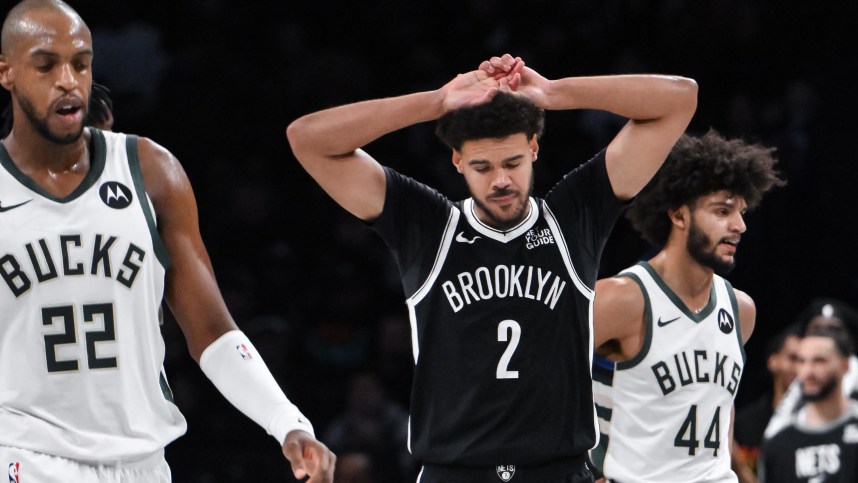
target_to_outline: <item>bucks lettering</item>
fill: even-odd
[[[481,266],[472,272],[460,272],[455,280],[449,280],[442,283],[442,288],[454,312],[458,312],[465,306],[477,301],[489,300],[495,297],[500,298],[513,297],[526,298],[542,302],[553,310],[567,283],[561,277],[537,267],[520,265],[499,265],[491,269]]]
[[[718,352],[711,354],[706,350],[690,350],[674,354],[672,358],[654,363],[651,368],[664,396],[670,393],[680,386],[685,386],[695,383],[704,383],[719,384],[734,396],[741,378],[742,368],[736,361],[731,361],[727,354],[723,355]],[[727,379],[729,373],[729,382]]]
[[[119,237],[97,234],[88,240],[79,234],[60,235],[52,240],[43,238],[25,244],[26,258],[7,253],[0,258],[0,275],[16,298],[27,292],[34,282],[41,283],[63,276],[75,276],[88,275],[112,278],[126,287],[131,288],[138,274],[146,254],[145,250],[133,243],[120,241]]]

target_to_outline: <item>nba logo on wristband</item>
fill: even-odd
[[[9,463],[8,471],[9,483],[19,483],[19,476],[20,462]]]
[[[238,351],[240,355],[243,360],[248,360],[252,359],[252,356],[250,352],[246,346],[243,343],[236,346],[236,350]]]

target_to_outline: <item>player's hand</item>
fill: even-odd
[[[482,70],[477,70],[460,74],[441,88],[443,96],[443,107],[445,113],[459,108],[482,104],[490,101],[499,90],[501,83],[496,79]]]
[[[551,82],[526,65],[520,57],[512,57],[509,53],[499,57],[494,57],[480,63],[480,69],[498,81],[500,90],[514,92],[524,96],[540,107],[547,108],[549,104],[548,98]]]
[[[333,479],[336,457],[325,445],[314,438],[307,431],[295,430],[288,433],[282,447],[283,454],[290,462],[295,477],[300,480],[309,476],[305,483],[332,483]]]
[[[525,64],[519,56],[514,58],[509,54],[505,54],[500,57],[493,57],[481,63],[479,69],[485,72],[499,82],[501,90],[508,91],[516,91],[520,85],[521,79],[521,72]]]

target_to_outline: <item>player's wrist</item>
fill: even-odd
[[[225,333],[205,349],[200,359],[200,367],[226,399],[244,414],[261,426],[282,445],[290,431],[302,430],[315,437],[313,427],[307,418],[288,399],[282,391],[253,345],[243,332],[236,330]]]

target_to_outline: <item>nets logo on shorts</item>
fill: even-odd
[[[8,471],[9,483],[20,483],[19,478],[20,464],[19,462],[9,463]]]
[[[496,470],[498,477],[504,482],[508,482],[513,478],[515,471],[515,465],[497,465]]]

